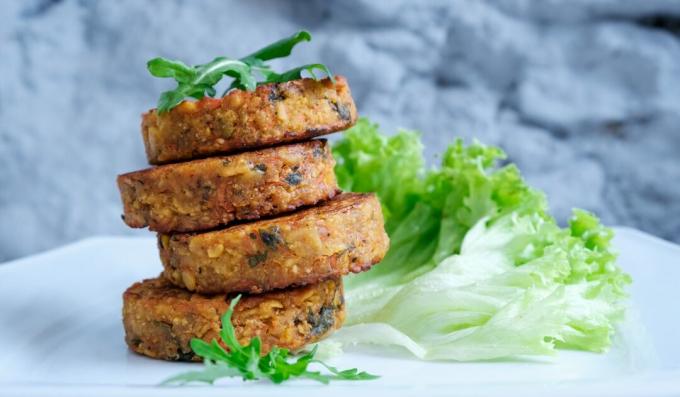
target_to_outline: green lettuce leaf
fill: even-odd
[[[338,180],[343,190],[376,192],[382,204],[391,246],[385,259],[370,271],[349,277],[346,283],[346,299],[348,306],[348,326],[338,332],[334,339],[343,343],[370,343],[402,346],[421,359],[475,360],[550,354],[558,347],[602,352],[609,346],[615,323],[624,313],[625,287],[631,279],[617,267],[611,245],[612,231],[601,225],[595,215],[576,209],[568,227],[562,229],[551,216],[543,193],[527,185],[514,165],[497,166],[506,157],[500,149],[475,142],[467,146],[457,139],[445,150],[439,169],[425,170],[419,133],[403,130],[390,137],[380,134],[378,126],[362,118],[334,147]]]

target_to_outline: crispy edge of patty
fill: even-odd
[[[339,191],[334,171],[335,162],[325,139],[275,147],[223,157],[216,157],[154,167],[139,171],[119,175],[117,181],[124,209],[123,220],[129,227],[138,228],[149,226],[150,230],[166,233],[173,231],[187,232],[205,230],[240,220],[250,220],[284,213],[334,197]]]
[[[160,164],[217,154],[221,154],[304,140],[346,129],[354,125],[357,118],[357,111],[346,78],[336,75],[334,85],[329,79],[317,80],[307,78],[286,82],[261,85],[254,91],[233,90],[222,98],[204,98],[198,101],[185,101],[168,112],[159,114],[154,108],[142,116],[142,135],[148,160],[152,164]]]
[[[215,339],[219,341],[219,332],[221,328],[221,316],[226,312],[233,295],[222,295],[206,296],[189,292],[173,286],[161,277],[134,283],[123,295],[123,320],[126,344],[135,352],[153,358],[178,361],[200,361],[200,357],[193,354],[190,345],[191,338],[199,338],[209,342]],[[338,278],[307,286],[258,295],[244,295],[234,309],[232,320],[237,338],[242,345],[257,335],[261,338],[263,355],[270,351],[273,346],[296,350],[321,339],[342,325],[345,315],[342,281]]]
[[[159,250],[164,269],[163,276],[177,286],[202,293],[250,292],[257,293],[290,286],[314,283],[324,279],[364,271],[382,260],[389,246],[389,239],[384,229],[384,222],[380,204],[375,194],[359,193],[343,193],[331,200],[286,216],[233,226],[225,229],[197,234],[159,235]]]

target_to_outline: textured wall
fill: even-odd
[[[3,1],[0,24],[0,261],[21,256],[95,234],[136,232],[125,228],[119,218],[121,210],[114,175],[146,166],[139,131],[139,113],[153,106],[159,92],[173,83],[148,77],[144,64],[148,58],[161,55],[200,64],[219,54],[238,56],[303,27],[314,33],[313,43],[299,46],[292,59],[280,65],[320,60],[329,64],[335,72],[348,76],[361,113],[381,122],[389,131],[401,126],[422,130],[430,158],[456,135],[502,146],[533,183],[547,191],[556,217],[564,221],[574,205],[597,211],[607,223],[633,226],[680,242],[680,2],[672,0],[428,1],[158,1],[16,1]]]

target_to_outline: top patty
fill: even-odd
[[[214,157],[182,163],[165,165],[121,175],[117,179],[124,207],[124,221],[128,226],[140,228],[148,225],[151,230],[167,233],[174,231],[196,231],[205,230],[237,220],[250,220],[291,211],[302,206],[313,205],[320,201],[334,197],[338,191],[334,170],[334,161],[327,143],[323,140],[314,140],[306,142],[281,146],[223,157]]]
[[[356,108],[345,78],[337,75],[335,85],[328,79],[318,81],[308,78],[286,82],[261,85],[253,92],[235,90],[222,98],[204,98],[198,101],[185,101],[168,112],[160,114],[154,109],[143,115],[142,133],[148,159],[151,164],[159,164],[222,153],[269,146],[274,144],[299,141],[349,128],[355,123],[357,116]]]

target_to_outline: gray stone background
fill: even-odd
[[[0,15],[0,260],[8,260],[96,234],[147,234],[127,229],[120,220],[121,207],[115,183],[115,174],[146,167],[139,130],[140,113],[153,106],[160,91],[174,84],[148,76],[144,62],[155,56],[175,57],[190,63],[203,63],[218,55],[240,56],[303,27],[314,33],[313,43],[302,44],[280,67],[315,61],[327,62],[334,72],[348,76],[360,113],[380,122],[387,132],[402,127],[422,130],[430,159],[456,136],[502,146],[531,182],[548,193],[554,214],[563,222],[574,205],[595,211],[609,224],[630,225],[680,243],[680,1],[656,0],[348,1],[52,1],[2,1]]]

